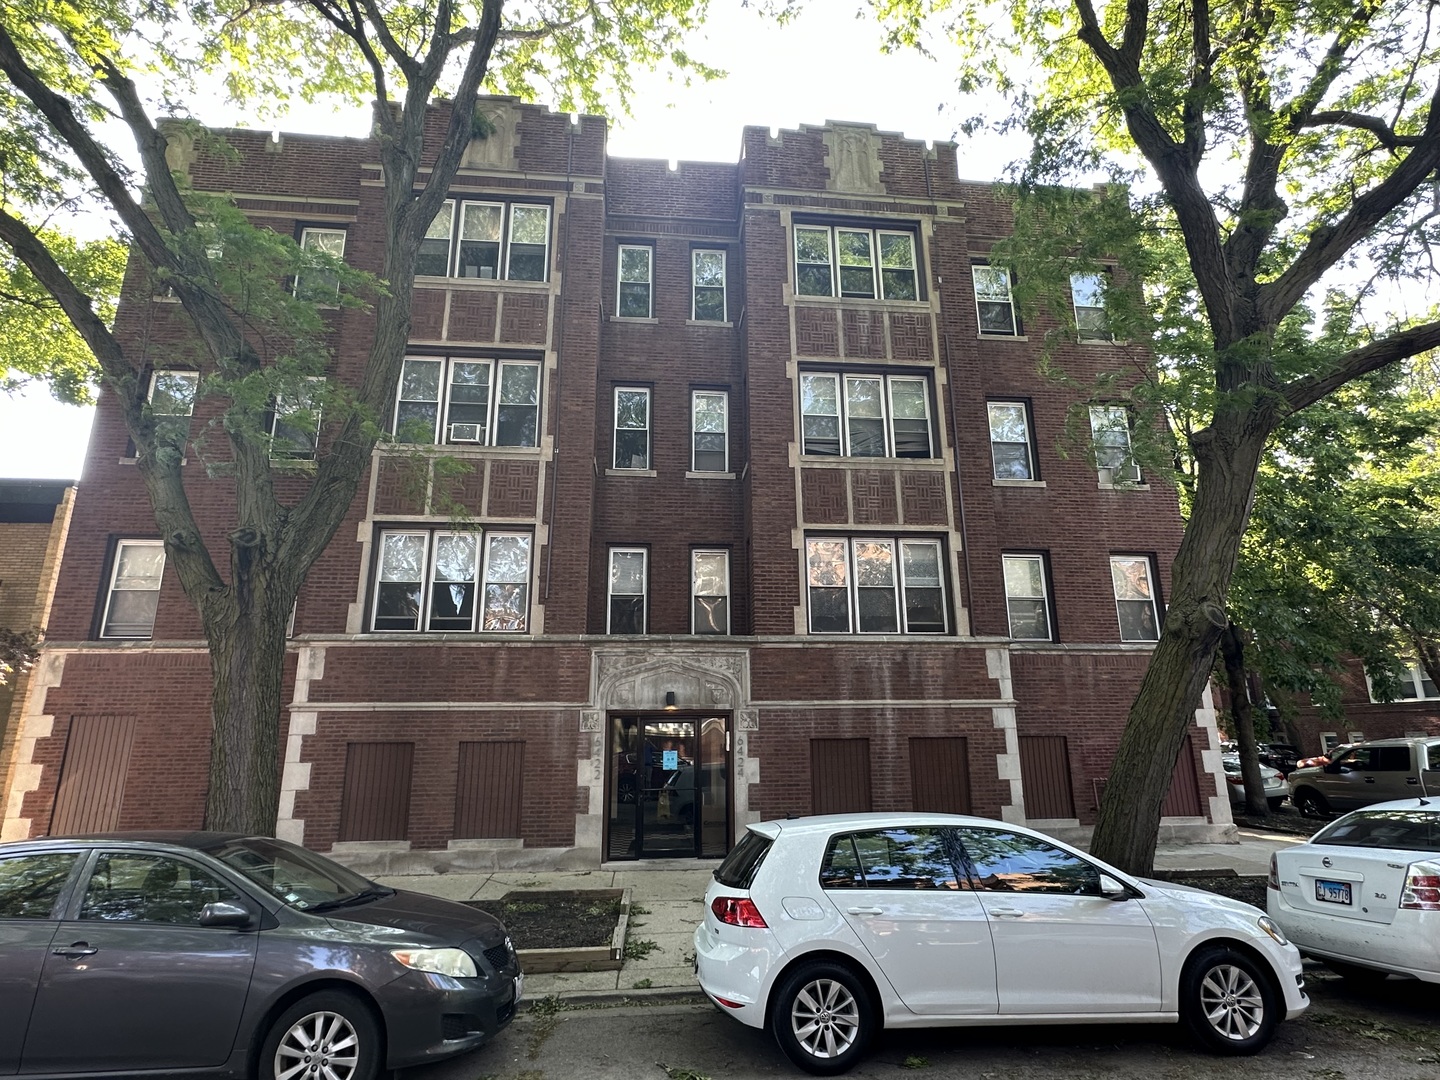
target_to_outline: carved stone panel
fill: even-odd
[[[450,314],[447,330],[447,341],[489,344],[495,340],[497,309],[497,295],[493,292],[455,289],[452,293]]]
[[[807,524],[833,524],[842,525],[850,522],[844,472],[836,469],[803,469],[802,473],[803,519]]]
[[[532,461],[492,460],[490,464],[490,478],[487,514],[494,517],[535,517],[538,488],[538,462]]]
[[[907,472],[901,474],[902,503],[904,523],[908,525],[949,525],[945,493],[945,477],[937,473],[921,473]]]
[[[826,187],[830,190],[857,193],[884,193],[884,188],[881,177],[883,167],[879,155],[881,140],[873,126],[831,124],[824,133],[830,177]]]
[[[416,288],[413,293],[412,306],[412,337],[419,340],[439,340],[443,337],[444,315],[446,296],[445,290],[428,288]]]
[[[838,331],[835,310],[828,307],[817,307],[797,306],[795,310],[795,353],[800,356],[839,357]]]
[[[388,458],[381,461],[377,483],[374,512],[382,514],[419,514],[423,512],[425,494],[427,487],[426,464],[420,460]]]
[[[893,471],[867,470],[855,470],[850,473],[855,524],[882,525],[898,524],[899,520],[896,496],[896,477]]]
[[[517,168],[515,151],[517,143],[518,110],[509,103],[490,101],[479,107],[481,116],[491,129],[484,138],[473,138],[467,146],[461,164],[462,169],[495,170],[513,170]]]
[[[845,351],[847,357],[885,359],[885,332],[883,312],[869,310],[845,310],[843,315]]]
[[[928,361],[933,359],[932,330],[932,321],[929,313],[895,312],[890,315],[890,337],[892,355],[894,359]]]
[[[545,294],[526,294],[505,293],[501,306],[501,319],[500,340],[509,343],[543,345],[547,339],[547,323],[549,311],[549,296]]]

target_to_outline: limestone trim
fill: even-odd
[[[275,836],[303,846],[305,833],[305,820],[295,817],[296,794],[310,789],[311,763],[304,760],[303,743],[305,736],[316,734],[318,715],[314,709],[296,708],[307,703],[311,683],[324,679],[325,648],[307,647],[299,650],[295,684],[283,762],[280,797]]]
[[[15,741],[11,768],[0,768],[0,774],[8,773],[11,777],[3,821],[0,825],[0,841],[29,839],[33,821],[23,815],[25,797],[40,787],[44,766],[33,762],[37,741],[50,737],[53,731],[55,716],[41,712],[49,689],[61,685],[66,653],[45,651],[29,675],[25,698],[20,711],[18,737]]]
[[[1001,807],[1001,820],[1017,824],[1026,824],[1023,782],[1021,772],[1014,690],[1010,667],[1010,655],[1008,649],[986,649],[987,674],[997,682],[1000,698],[1009,703],[991,707],[993,726],[1004,733],[1005,751],[996,757],[997,778],[1010,785],[1010,803]]]

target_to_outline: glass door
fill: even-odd
[[[653,714],[611,717],[611,765],[607,857],[612,860],[677,857],[722,857],[728,848],[727,718]]]

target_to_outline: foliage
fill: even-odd
[[[0,627],[0,688],[10,685],[30,668],[38,657],[40,635],[35,631],[15,631],[5,627]]]

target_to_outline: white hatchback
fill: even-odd
[[[1299,953],[1261,911],[1240,902],[1191,888],[1134,878],[1034,830],[987,819],[937,814],[871,813],[773,821],[753,825],[716,872],[706,895],[707,915],[695,935],[697,979],[709,997],[744,1024],[769,1028],[790,1060],[811,1073],[834,1075],[852,1066],[881,1027],[1059,1023],[1183,1022],[1203,1046],[1218,1053],[1251,1054],[1268,1043],[1279,1020],[1296,1016],[1307,1007]]]
[[[1440,798],[1383,802],[1349,813],[1320,830],[1308,841],[1272,855],[1267,905],[1270,914],[1306,955],[1312,955],[1340,974],[1354,980],[1381,980],[1391,973],[1440,984]]]

